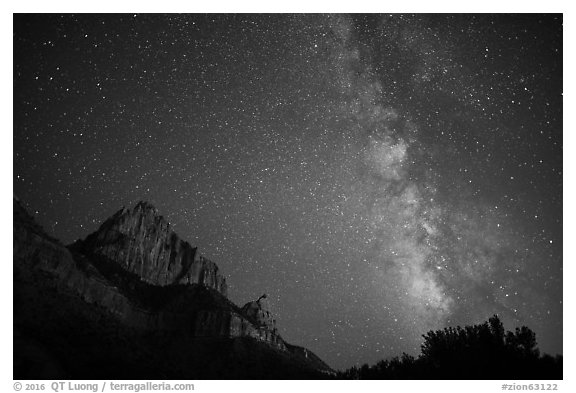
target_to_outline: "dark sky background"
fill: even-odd
[[[68,243],[86,236],[118,209],[144,199],[153,203],[182,236],[220,266],[230,285],[230,298],[240,305],[267,292],[283,338],[292,343],[308,347],[337,369],[405,353],[418,354],[422,334],[431,329],[482,322],[497,312],[509,330],[524,324],[535,330],[541,350],[553,354],[562,353],[562,17],[557,15],[168,15],[142,15],[14,16],[14,191],[48,232]]]

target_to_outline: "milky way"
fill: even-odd
[[[507,329],[524,324],[534,329],[543,352],[562,353],[562,16],[553,15],[372,15],[72,15],[14,16],[14,191],[47,230],[67,243],[87,235],[116,210],[144,199],[154,203],[180,234],[218,264],[228,279],[231,299],[240,305],[267,293],[281,333],[290,342],[310,348],[337,369],[406,353],[418,354],[422,334],[431,329],[482,322],[495,313],[501,316]]]

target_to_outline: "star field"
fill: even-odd
[[[508,329],[524,324],[535,330],[542,352],[562,353],[562,17],[558,15],[200,15],[51,15],[14,16],[14,191],[48,232],[67,243],[86,236],[118,209],[144,199],[154,204],[182,236],[218,265],[228,279],[230,299],[241,305],[267,292],[281,335],[288,341],[309,348],[336,369],[405,353],[418,354],[422,334],[431,329],[482,322],[497,312]]]

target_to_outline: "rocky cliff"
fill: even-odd
[[[33,220],[18,201],[14,198],[14,324],[15,378],[111,378],[215,378],[316,378],[325,376],[332,371],[322,361],[312,361],[282,339],[277,330],[275,321],[263,297],[240,308],[227,299],[225,280],[215,264],[200,256],[195,248],[179,238],[151,204],[139,203],[132,210],[122,209],[103,224],[95,233],[69,247],[50,237]],[[45,359],[49,367],[38,367],[38,358]],[[174,359],[181,359],[184,363],[173,364]],[[267,375],[260,375],[263,369],[269,370]],[[117,363],[111,362],[110,357],[118,358]],[[255,355],[257,360],[246,358]]]
[[[78,245],[83,251],[92,255],[106,257],[118,263],[126,270],[136,274],[143,280],[154,285],[187,284],[194,283],[201,284],[214,289],[226,296],[226,280],[220,273],[217,265],[199,254],[198,250],[182,239],[170,228],[170,224],[160,215],[155,207],[145,202],[140,202],[132,209],[121,209],[109,219],[105,221],[97,231],[89,236]]]
[[[242,307],[242,311],[250,318],[255,322],[257,326],[267,327],[266,328],[271,331],[276,331],[276,322],[271,313],[267,299],[267,295],[263,294],[262,296],[255,301],[249,302]]]

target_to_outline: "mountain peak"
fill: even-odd
[[[154,205],[149,202],[142,200],[140,200],[135,206],[134,210],[138,210],[138,209],[146,211],[150,210],[157,213],[158,211]]]
[[[137,216],[148,215],[156,217],[164,221],[166,220],[160,215],[158,210],[152,203],[142,200],[140,200],[135,204],[133,208],[128,208],[124,206],[105,222],[102,226],[106,225],[110,221],[116,220],[122,216]]]
[[[119,264],[125,269],[136,274],[144,281],[154,285],[187,284],[197,283],[215,289],[225,295],[227,291],[226,280],[220,273],[217,265],[198,253],[197,248],[192,246],[172,230],[167,220],[159,214],[157,208],[145,201],[139,201],[132,210],[123,208],[103,223],[100,228],[78,244],[84,253],[107,259]]]
[[[264,326],[268,329],[274,332],[276,331],[276,321],[270,311],[269,303],[268,303],[266,294],[264,294],[255,301],[253,301],[246,303],[241,310],[259,326]]]
[[[15,326],[31,335],[31,342],[15,337],[18,357],[14,372],[23,375],[45,376],[44,371],[27,365],[38,363],[38,353],[45,353],[44,345],[37,352],[33,343],[40,342],[42,337],[51,337],[47,361],[63,374],[88,379],[98,376],[111,375],[172,378],[243,377],[323,377],[334,373],[331,369],[306,349],[286,343],[278,332],[265,294],[241,308],[226,298],[226,283],[215,264],[202,257],[195,248],[179,238],[152,205],[140,201],[133,209],[122,208],[84,240],[67,247],[46,235],[15,198],[13,217],[14,234]],[[62,350],[73,362],[63,364],[59,361]],[[105,370],[103,374],[93,374],[94,370]]]

